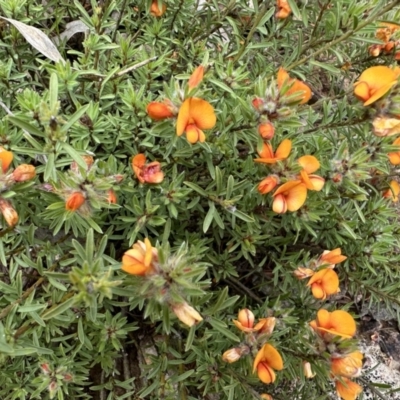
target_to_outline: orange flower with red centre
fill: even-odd
[[[340,357],[331,357],[331,371],[334,376],[337,376],[351,378],[359,376],[361,372],[362,368],[362,363],[363,355],[360,351],[355,351]]]
[[[270,192],[278,185],[279,181],[279,177],[274,175],[272,175],[267,177],[260,182],[258,186],[258,191],[262,194],[266,194]]]
[[[13,159],[13,153],[4,149],[4,148],[0,146],[0,162],[3,173],[5,173],[9,167]]]
[[[387,153],[391,164],[395,165],[399,165],[400,163],[400,150],[397,150],[399,151]],[[400,138],[398,138],[393,142],[393,146],[400,146]],[[400,125],[400,120],[399,123]]]
[[[203,79],[204,73],[204,67],[201,65],[194,70],[194,71],[189,79],[188,84],[189,90],[191,90],[199,85]]]
[[[305,83],[297,79],[290,78],[289,74],[281,67],[278,72],[277,78],[277,82],[279,91],[281,91],[284,86],[289,88],[282,95],[285,99],[290,97],[289,102],[297,102],[300,104],[305,104],[310,100],[312,95],[311,90]]]
[[[272,147],[270,143],[263,143],[262,149],[258,153],[260,157],[255,159],[254,161],[260,163],[270,164],[274,164],[285,159],[289,156],[292,146],[291,140],[285,139],[280,143],[275,152],[274,152]]]
[[[177,112],[177,110],[175,106],[170,100],[166,99],[165,98],[164,102],[150,102],[147,106],[146,110],[148,115],[154,120],[158,121],[159,120],[163,120],[169,118],[175,117]]]
[[[278,12],[275,14],[276,18],[280,19],[284,19],[288,17],[292,11],[289,4],[287,0],[277,0],[277,6]]]
[[[134,172],[140,183],[161,183],[164,178],[164,174],[161,170],[161,166],[159,162],[155,161],[148,164],[146,164],[146,156],[141,153],[134,156],[132,160],[132,167]]]
[[[329,340],[331,336],[339,336],[343,338],[350,338],[354,336],[356,332],[356,326],[355,322],[353,318],[348,312],[341,310],[337,310],[330,312],[325,309],[322,309],[318,311],[316,320],[310,321],[310,326],[322,337],[327,340]]]
[[[311,286],[312,293],[314,297],[318,299],[325,300],[329,296],[335,294],[339,291],[339,280],[338,276],[335,271],[329,268],[325,268],[315,273],[308,282],[307,286]]]
[[[313,156],[309,155],[304,156],[299,158],[298,161],[299,165],[303,168],[300,173],[300,179],[305,185],[309,190],[318,191],[322,190],[324,185],[325,181],[322,177],[312,174],[320,168],[320,164],[317,158]]]
[[[388,189],[381,195],[385,198],[388,198],[392,200],[393,202],[397,202],[399,200],[400,186],[398,182],[394,180],[392,180],[389,185],[389,189]]]
[[[338,379],[335,383],[336,389],[339,396],[344,400],[355,400],[357,397],[362,391],[363,390],[361,386],[347,378],[343,377],[340,382]]]
[[[203,142],[205,141],[205,135],[203,131],[205,129],[210,129],[214,127],[216,123],[216,117],[213,106],[204,100],[199,98],[191,97],[184,101],[179,110],[176,129],[176,133],[179,137],[185,132],[188,141],[193,144],[198,141]]]
[[[81,192],[76,191],[69,195],[69,197],[67,198],[65,206],[66,210],[71,211],[75,211],[79,209],[85,202],[86,199],[83,193]]]
[[[397,67],[393,69],[386,66],[375,66],[367,69],[362,73],[357,82],[354,83],[354,93],[357,98],[364,102],[363,106],[368,106],[384,96],[393,86],[397,84],[400,73],[400,68]]]
[[[253,365],[253,372],[257,371],[258,376],[260,380],[264,383],[269,384],[274,382],[276,378],[275,370],[279,371],[283,369],[283,361],[278,351],[271,345],[267,343],[260,349],[255,358]]]
[[[307,190],[306,185],[299,180],[294,181],[290,181],[282,185],[277,189],[273,195],[274,196],[272,208],[273,208],[273,211],[279,214],[285,213],[288,211],[294,212],[301,208],[301,206],[305,203],[307,196]]]
[[[345,256],[341,254],[341,250],[340,248],[336,248],[336,249],[329,251],[324,251],[320,258],[319,259],[319,265],[327,265],[328,268],[334,268],[335,264],[341,263],[347,259],[347,256]]]
[[[158,0],[153,0],[151,5],[150,12],[152,16],[157,17],[161,17],[165,12],[167,8],[167,6],[162,2]],[[161,7],[160,8],[159,3],[161,3]]]
[[[148,238],[145,238],[144,242],[139,241],[133,245],[132,249],[125,252],[122,258],[122,264],[121,269],[129,274],[143,276],[149,274],[151,274],[155,272],[154,262],[158,261],[158,254],[157,249],[152,246]]]

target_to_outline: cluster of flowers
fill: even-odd
[[[398,30],[400,29],[400,25],[389,23],[383,22],[379,24],[381,27],[377,30],[376,34],[376,38],[382,41],[382,44],[374,44],[369,47],[369,54],[374,57],[377,57],[382,54],[388,54],[392,53],[396,49],[398,49],[400,44],[400,40],[394,40],[393,37]],[[395,60],[400,60],[400,52],[396,51],[394,55]]]
[[[364,106],[371,106],[375,114],[372,124],[374,134],[379,137],[386,137],[400,134],[400,98],[399,87],[400,67],[391,68],[386,66],[375,66],[367,69],[361,74],[358,80],[354,85],[354,93],[357,98],[362,101]],[[393,180],[389,183],[389,189],[384,192],[383,196],[397,202],[400,191],[400,186],[397,181]],[[400,150],[388,154],[389,161],[393,165],[400,165]],[[400,146],[400,138],[396,138],[393,143],[394,146]]]
[[[339,279],[337,274],[334,270],[335,265],[342,262],[348,258],[340,253],[342,249],[338,248],[331,251],[324,251],[322,255],[316,260],[310,261],[306,267],[299,267],[293,272],[297,279],[305,279],[310,278],[307,286],[311,287],[311,290],[314,297],[321,300],[325,300],[329,296],[339,292]]]
[[[288,73],[281,67],[277,77],[278,94],[275,94],[274,90],[268,89],[264,98],[257,97],[251,102],[259,116],[258,133],[264,141],[262,148],[258,153],[260,157],[254,162],[270,165],[273,173],[262,180],[258,187],[258,191],[262,194],[266,194],[272,191],[284,180],[283,184],[277,188],[273,195],[272,210],[277,213],[283,213],[296,211],[305,203],[308,190],[319,191],[323,188],[325,181],[322,177],[313,174],[320,168],[320,163],[314,156],[308,155],[299,158],[294,165],[288,165],[288,160],[292,147],[292,141],[284,138],[275,151],[269,141],[274,137],[275,129],[272,120],[290,115],[291,111],[287,106],[307,103],[311,97],[311,89],[300,80],[290,78]]]
[[[356,330],[356,325],[352,316],[345,311],[341,310],[330,312],[325,309],[322,309],[317,312],[317,318],[309,323],[317,335],[319,340],[320,355],[328,351],[330,355],[330,370],[332,379],[334,379],[337,392],[342,399],[347,400],[355,400],[358,395],[362,392],[362,387],[350,379],[357,377],[361,374],[363,354],[357,350],[351,349],[351,347],[342,345],[344,340],[354,337]]]
[[[356,334],[356,324],[351,315],[345,311],[341,310],[330,312],[325,309],[320,309],[317,314],[317,318],[310,322],[310,326],[317,335],[319,353],[325,358],[326,351],[330,354],[329,361],[331,376],[335,383],[338,395],[345,400],[355,400],[362,390],[361,386],[350,379],[359,376],[361,372],[363,355],[357,350],[349,350],[349,346],[342,346],[344,339],[350,339]],[[277,321],[274,317],[261,318],[255,325],[255,316],[248,308],[239,311],[237,320],[233,321],[236,327],[245,333],[245,340],[238,346],[228,350],[221,356],[225,362],[232,363],[238,361],[241,357],[250,354],[254,356],[253,367],[253,373],[257,372],[258,378],[267,385],[276,381],[276,371],[281,371],[284,367],[283,359],[275,347],[268,342]],[[310,362],[303,362],[303,370],[306,378],[312,378],[316,375],[312,372]],[[262,399],[272,400],[272,396],[268,394],[261,394]]]
[[[46,191],[55,193],[65,201],[65,210],[73,212],[77,212],[82,215],[90,215],[92,208],[97,208],[102,203],[113,204],[117,204],[117,197],[115,191],[109,187],[116,183],[120,183],[123,179],[123,175],[115,175],[104,177],[98,177],[99,168],[92,156],[81,156],[87,165],[85,169],[81,168],[75,161],[71,163],[70,168],[66,175],[61,181],[61,186],[48,184],[43,185],[41,189]]]
[[[145,237],[144,241],[139,241],[134,244],[132,248],[126,251],[123,256],[121,269],[125,272],[132,275],[139,276],[154,284],[148,289],[148,293],[155,293],[159,287],[159,278],[165,282],[162,288],[162,295],[157,297],[162,302],[168,305],[172,310],[180,321],[190,327],[203,320],[199,313],[185,301],[179,302],[174,301],[172,296],[170,296],[168,282],[172,282],[173,278],[169,275],[171,271],[167,272],[168,268],[164,268],[160,260],[157,248],[152,246],[149,239]],[[178,257],[183,262],[182,257]],[[168,259],[165,263],[168,264]]]
[[[0,193],[7,191],[15,184],[33,179],[36,175],[36,171],[34,165],[24,164],[20,165],[12,171],[8,171],[8,170],[13,159],[13,153],[4,149],[3,147],[0,147]],[[9,227],[14,227],[18,222],[19,217],[17,212],[9,201],[0,196],[0,211]]]

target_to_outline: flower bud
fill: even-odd
[[[0,146],[0,165],[3,172],[4,173],[6,172],[13,159],[13,153],[4,149],[4,148]]]
[[[269,176],[264,179],[259,183],[258,188],[259,193],[264,194],[266,194],[272,191],[279,183],[279,177],[275,175],[270,175],[272,176]]]
[[[18,222],[19,218],[17,213],[15,209],[12,207],[11,203],[4,199],[0,198],[0,210],[3,216],[7,223],[10,227],[14,227]]]
[[[314,275],[314,271],[311,269],[303,267],[298,267],[293,273],[296,278],[300,280],[308,278]]]
[[[149,117],[156,121],[165,119],[175,117],[176,113],[175,112],[175,108],[172,102],[168,100],[166,100],[162,103],[163,102],[152,102],[148,104],[146,110]]]
[[[258,127],[258,132],[261,137],[265,140],[271,140],[274,136],[275,130],[274,126],[271,122],[267,121],[268,122],[261,123]]]
[[[85,197],[82,192],[75,191],[77,192],[74,192],[67,198],[65,206],[66,210],[71,211],[75,211],[79,209],[85,202]]]
[[[188,82],[188,84],[189,90],[190,90],[196,87],[200,84],[203,79],[204,73],[204,67],[201,65],[197,67],[192,74]]]
[[[311,366],[311,364],[309,362],[303,361],[303,372],[305,377],[309,379],[312,379],[316,374],[312,371]]]
[[[252,105],[255,109],[257,111],[261,113],[263,109],[264,101],[264,100],[258,97],[256,97],[256,98],[252,100]]]
[[[150,10],[150,14],[154,17],[161,17],[165,12],[167,8],[167,7],[163,2],[161,8],[159,7],[158,2],[160,0],[153,0],[151,6]]]
[[[87,155],[83,155],[82,158],[86,164],[87,166],[87,171],[90,169],[94,162],[94,158],[91,156]],[[70,166],[70,168],[73,172],[78,173],[79,173],[79,168],[78,164],[74,161],[73,161]]]
[[[34,166],[32,165],[25,164],[21,164],[13,171],[12,176],[15,182],[23,182],[32,179],[36,176],[36,171]]]
[[[239,311],[238,316],[238,322],[244,327],[248,328],[252,328],[254,323],[254,318],[255,320],[254,314],[248,309],[243,309]]]
[[[273,400],[273,397],[271,395],[267,394],[261,394],[261,399],[266,400]]]
[[[107,193],[107,199],[110,204],[116,204],[117,202],[117,197],[115,191],[113,189],[109,189]]]
[[[264,334],[271,335],[274,329],[276,322],[276,318],[274,317],[266,317],[268,318],[263,318],[259,319],[259,322],[255,325],[254,330],[258,332],[260,334]]]
[[[179,320],[185,324],[190,327],[194,325],[203,320],[201,316],[195,309],[185,302],[184,303],[176,304],[172,306],[172,309],[175,314]]]
[[[242,355],[242,350],[238,347],[227,350],[223,353],[222,357],[223,361],[230,363],[233,363],[240,359]]]

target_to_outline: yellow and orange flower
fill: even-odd
[[[275,129],[274,125],[271,122],[267,121],[262,123],[258,126],[258,132],[262,139],[266,140],[270,140],[274,137]]]
[[[344,400],[355,400],[357,397],[362,391],[363,390],[361,386],[347,378],[344,377],[340,379],[342,380],[337,380],[335,383],[336,389],[339,396]]]
[[[354,93],[357,98],[364,102],[363,106],[368,106],[383,97],[387,93],[388,93],[393,86],[397,84],[400,73],[400,68],[397,67],[393,69],[386,66],[375,66],[367,69],[361,74],[357,82],[354,83]]]
[[[255,331],[259,334],[271,335],[275,327],[276,322],[276,318],[274,317],[269,317],[265,318],[260,318],[257,324],[255,325],[254,330]]]
[[[322,337],[326,341],[330,341],[331,338],[335,336],[339,336],[343,338],[350,338],[354,336],[356,332],[356,326],[355,322],[353,318],[348,312],[341,310],[337,310],[330,312],[325,309],[320,309],[317,314],[316,320],[311,321],[310,325],[318,335]]]
[[[271,345],[267,343],[260,349],[255,358],[253,365],[253,372],[257,371],[258,376],[260,380],[264,383],[269,384],[274,382],[276,378],[275,370],[279,371],[283,369],[283,361],[278,351]]]
[[[201,65],[194,70],[194,71],[189,79],[188,84],[189,90],[191,90],[199,85],[203,79],[204,73],[204,67]]]
[[[140,183],[153,183],[157,184],[162,182],[164,178],[164,174],[161,170],[161,166],[159,162],[155,161],[148,164],[146,164],[146,157],[143,153],[139,153],[133,157],[132,162],[132,167],[136,176]]]
[[[204,100],[196,97],[191,97],[184,101],[179,110],[176,129],[176,133],[179,137],[185,132],[188,141],[193,144],[198,141],[203,142],[205,141],[205,135],[203,131],[205,129],[210,129],[214,127],[216,123],[216,117],[213,106]]]
[[[150,14],[155,17],[161,17],[165,12],[167,8],[167,6],[162,2],[158,0],[153,0],[151,6],[150,10]],[[159,3],[161,3],[161,7],[160,8]]]
[[[273,400],[273,397],[271,395],[267,394],[261,394],[261,399],[266,400]]]
[[[279,183],[279,177],[275,175],[270,175],[272,176],[269,176],[264,179],[259,183],[258,188],[259,193],[264,194],[266,194],[272,191]]]
[[[389,184],[389,189],[388,189],[384,192],[383,192],[382,196],[385,198],[391,199],[394,202],[398,202],[399,198],[400,188],[400,186],[398,182],[394,180],[392,180]]]
[[[172,309],[178,319],[186,325],[190,327],[194,325],[203,320],[202,316],[191,306],[188,303],[184,302],[185,303],[180,303],[172,306]]]
[[[325,179],[312,173],[316,171],[320,168],[320,164],[317,158],[313,156],[309,155],[304,156],[299,158],[298,162],[303,169],[301,170],[299,179],[304,183],[307,189],[315,191],[321,191],[325,183]]]
[[[148,104],[146,109],[147,113],[152,119],[157,121],[175,117],[177,113],[177,110],[175,106],[170,100],[166,99],[162,102],[151,102]]]
[[[0,165],[3,172],[4,173],[6,172],[10,165],[13,159],[13,153],[4,149],[4,148],[0,146]]]
[[[255,319],[254,315],[251,310],[247,309],[243,309],[239,311],[238,316],[238,320],[233,320],[234,323],[237,328],[245,332],[253,332],[254,330],[253,328]]]
[[[329,296],[335,294],[339,291],[339,280],[338,276],[334,270],[329,268],[324,268],[313,275],[307,285],[307,286],[311,286],[312,293],[314,297],[318,299],[325,300]]]
[[[307,196],[307,190],[306,185],[299,180],[290,181],[282,185],[277,189],[273,195],[274,196],[272,208],[273,208],[273,211],[279,214],[285,213],[288,211],[294,212],[301,208],[301,206],[305,203]]]
[[[331,357],[331,371],[334,376],[340,377],[353,378],[361,375],[363,354],[359,351],[355,351],[348,354],[344,355],[340,357]]]
[[[69,211],[75,211],[79,209],[85,202],[86,198],[82,192],[77,191],[70,194],[66,201],[65,208]]]
[[[379,116],[374,119],[372,123],[373,127],[373,132],[376,136],[381,137],[385,137],[400,134],[400,120],[396,118],[390,118],[383,116]]]
[[[305,104],[310,100],[312,95],[311,90],[305,83],[300,80],[296,79],[290,78],[289,74],[281,67],[278,72],[277,79],[277,85],[280,92],[283,86],[288,87],[288,88],[282,96],[285,98],[289,98],[290,103],[295,102],[301,104]]]
[[[289,139],[284,139],[278,146],[276,151],[274,152],[271,143],[263,143],[262,149],[258,153],[260,157],[255,159],[254,161],[260,163],[270,164],[274,164],[285,159],[289,156],[292,146],[292,141]]]
[[[158,253],[157,249],[152,246],[148,238],[144,238],[144,242],[140,241],[136,242],[131,249],[125,252],[122,258],[122,264],[121,269],[129,274],[142,276],[152,274],[156,271],[155,263],[158,261]]]
[[[328,250],[324,251],[320,258],[319,257],[318,263],[320,266],[325,265],[329,268],[334,268],[335,264],[341,263],[347,259],[347,256],[345,256],[341,254],[341,250],[340,248],[336,248],[336,249],[329,251]]]
[[[289,4],[287,0],[277,0],[277,6],[278,12],[275,14],[276,18],[280,19],[284,19],[288,17],[292,11]]]
[[[399,165],[400,163],[400,150],[397,151],[388,153],[388,156],[391,164],[395,165]],[[399,146],[400,148],[400,138],[397,138],[393,143],[394,146]],[[400,120],[399,123],[400,125]]]

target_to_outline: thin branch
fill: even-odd
[[[155,57],[152,57],[127,68],[126,69],[115,74],[112,78],[113,79],[120,77],[125,74],[138,69],[143,66],[148,64],[153,61],[157,60],[158,56],[153,56]]]

